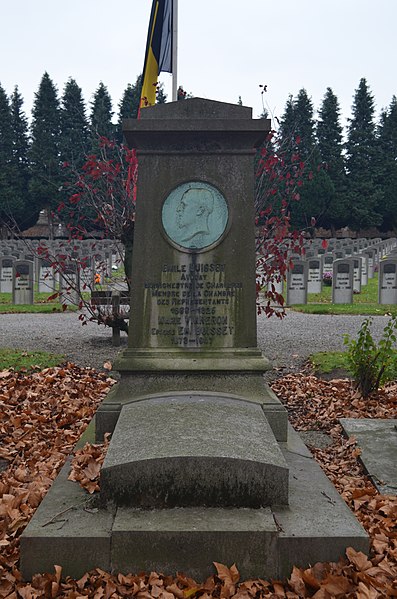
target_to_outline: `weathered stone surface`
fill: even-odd
[[[105,500],[114,501],[118,504],[146,508],[202,505],[216,507],[220,506],[259,507],[274,504],[285,504],[288,500],[288,468],[260,405],[220,396],[196,396],[159,397],[132,403],[122,409],[101,473],[101,495]]]
[[[185,572],[199,581],[203,580],[213,572],[212,561],[230,565],[236,563],[243,579],[254,578],[259,571],[266,571],[270,577],[278,575],[277,529],[270,508],[259,509],[181,508],[145,511],[128,508],[118,508],[113,530],[111,559],[113,569],[124,572],[131,571],[159,571],[171,574],[178,572]]]
[[[64,576],[70,575],[78,578],[96,566],[109,571],[111,565],[110,558],[111,532],[115,510],[106,510],[90,509],[91,498],[79,484],[66,480],[70,470],[70,459],[69,459],[37,510],[21,537],[21,556],[20,567],[24,580],[30,579],[37,572],[53,572],[55,564],[62,566]]]
[[[96,441],[101,443],[106,432],[112,433],[117,422],[122,406],[143,399],[159,396],[164,397],[168,395],[176,396],[187,393],[182,389],[189,390],[190,394],[221,395],[239,400],[250,401],[261,405],[275,437],[277,441],[287,441],[287,412],[277,397],[265,382],[261,373],[251,372],[223,372],[209,373],[187,371],[187,372],[126,373],[118,384],[113,388],[99,407],[96,417]]]
[[[341,418],[340,422],[347,436],[354,436],[361,451],[360,458],[368,474],[380,493],[397,495],[397,419],[359,419]]]
[[[289,508],[276,507],[272,510],[280,529],[278,549],[280,557],[279,568],[280,576],[285,577],[289,575],[292,563],[301,568],[320,561],[336,561],[345,554],[345,549],[350,546],[365,553],[369,552],[369,541],[368,536],[360,524],[314,459],[296,432],[289,426],[287,445],[282,444],[283,451],[290,470],[289,501]]]
[[[113,511],[105,515],[103,511],[87,512],[84,508],[87,495],[78,485],[67,480],[67,466],[63,469],[21,538],[21,567],[24,578],[29,579],[36,572],[52,571],[55,563],[63,565],[63,576],[79,577],[93,566],[115,571],[130,572],[157,570],[172,573],[183,571],[199,580],[205,580],[213,570],[212,561],[219,561],[230,565],[235,561],[243,579],[261,577],[287,578],[294,564],[306,567],[320,561],[337,561],[348,546],[364,552],[369,550],[369,541],[365,532],[297,435],[290,428],[288,444],[283,444],[283,449],[290,472],[290,504],[284,508],[274,507],[261,509],[181,508],[158,510],[136,510],[129,508],[118,508],[115,518]],[[42,526],[57,515],[52,526]],[[77,506],[65,513],[68,506]]]

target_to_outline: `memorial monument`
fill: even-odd
[[[84,492],[67,479],[67,465],[21,538],[21,572],[27,577],[61,563],[64,575],[80,576],[92,567],[121,572],[156,571],[171,573],[182,571],[198,579],[206,579],[213,561],[237,565],[243,578],[288,576],[293,565],[304,566],[320,561],[337,560],[348,545],[367,552],[368,537],[288,423],[285,409],[264,382],[263,374],[270,364],[257,347],[256,333],[253,162],[255,150],[267,136],[271,124],[266,119],[253,120],[250,108],[200,99],[192,99],[143,109],[141,120],[126,120],[124,134],[129,145],[137,149],[139,168],[128,347],[120,355],[114,366],[121,379],[99,408],[95,424],[97,441],[108,431],[113,434],[101,473],[101,489],[95,511],[73,508],[60,529],[56,517],[68,503],[84,502]]]

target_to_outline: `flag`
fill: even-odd
[[[140,107],[154,105],[156,100],[156,90],[159,72],[172,72],[172,28],[173,0],[153,0],[149,26],[143,74],[143,82],[141,96]]]

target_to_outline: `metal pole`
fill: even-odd
[[[173,7],[172,30],[172,101],[177,101],[177,60],[178,42],[177,38],[178,26],[178,0],[173,0]]]

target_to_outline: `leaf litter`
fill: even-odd
[[[114,381],[102,373],[68,364],[63,367],[49,368],[29,374],[6,371],[0,372],[0,458],[7,466],[0,475],[0,597],[29,599],[57,597],[107,599],[121,597],[134,597],[138,599],[223,599],[300,598],[331,599],[335,598],[374,599],[397,596],[397,496],[379,494],[365,474],[358,458],[360,453],[354,439],[345,439],[338,421],[340,417],[396,418],[397,409],[397,383],[390,384],[364,401],[348,380],[324,381],[303,373],[287,375],[272,383],[273,389],[288,409],[290,421],[297,431],[315,430],[326,432],[332,439],[332,444],[324,449],[310,447],[316,459],[370,535],[371,552],[369,557],[351,548],[346,549],[346,556],[337,563],[318,563],[307,569],[294,567],[287,582],[259,579],[241,581],[237,563],[230,566],[214,562],[215,573],[202,584],[180,573],[173,577],[154,572],[135,574],[110,574],[98,568],[87,573],[78,580],[63,579],[61,566],[54,565],[54,572],[35,575],[31,582],[23,582],[18,568],[20,535],[85,428],[91,419],[99,403]],[[70,477],[80,483],[90,494],[99,490],[99,472],[108,444],[106,439],[103,445],[87,445],[75,452]]]

